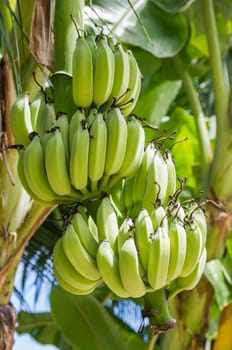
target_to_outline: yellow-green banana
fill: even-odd
[[[10,116],[10,124],[11,128],[14,138],[15,143],[18,144],[26,146],[30,143],[29,135],[33,130],[31,120],[30,108],[29,103],[29,97],[28,93],[25,93],[17,98],[14,103],[11,109]]]
[[[130,68],[129,57],[127,53],[124,49],[121,44],[117,44],[115,47],[114,51],[115,63],[115,69],[114,80],[112,89],[109,101],[112,104],[114,101],[117,102],[118,98],[120,103],[120,97],[122,97],[126,92],[128,88],[129,84],[130,72]]]
[[[60,114],[54,124],[54,126],[58,127],[60,130],[63,141],[64,146],[65,150],[66,160],[68,166],[69,163],[69,153],[70,155],[69,146],[69,122],[68,118],[66,114]]]
[[[133,237],[129,237],[124,243],[119,253],[119,267],[122,283],[125,289],[131,297],[136,298],[142,297],[146,292],[146,288],[141,276],[140,275],[139,263],[139,259],[137,250],[134,239]]]
[[[151,240],[152,235],[154,230],[153,227],[152,221],[149,214],[146,209],[141,209],[135,221],[135,240],[136,246],[138,250],[139,258],[143,267],[147,272],[148,266],[149,252]]]
[[[206,262],[207,254],[206,248],[204,248],[201,256],[198,262],[191,273],[188,275],[184,277],[180,277],[176,278],[173,282],[171,282],[167,289],[168,289],[170,299],[179,293],[185,290],[190,290],[194,288],[198,283],[203,274]]]
[[[122,115],[119,108],[114,108],[106,115],[107,137],[107,146],[105,166],[105,175],[107,179],[112,175],[118,172],[122,165],[126,150],[127,136],[127,124],[124,117]]]
[[[170,151],[166,151],[166,155],[164,159],[164,160],[166,164],[168,175],[168,179],[166,193],[163,203],[165,205],[169,202],[171,198],[174,194],[176,190],[176,183],[177,179],[176,174],[176,170],[174,162]]]
[[[101,113],[97,113],[90,128],[89,134],[90,134],[89,157],[89,162],[88,167],[89,171],[88,174],[90,182],[90,187],[92,192],[98,192],[98,182],[102,177],[104,172],[105,166],[105,162],[107,147],[107,128],[105,122]]]
[[[164,229],[168,231],[168,224],[167,213],[164,207],[160,205],[161,206],[153,206],[155,207],[151,210],[150,215],[153,225],[154,229],[155,229],[160,226],[164,228]]]
[[[54,264],[53,269],[54,275],[57,281],[62,288],[72,294],[77,295],[85,295],[90,294],[96,289],[97,285],[93,285],[90,289],[81,289],[74,287],[73,286],[73,285],[68,283],[62,276],[57,269],[55,265]]]
[[[32,193],[44,202],[48,202],[49,203],[54,201],[57,197],[55,193],[52,190],[47,178],[44,161],[44,153],[41,144],[39,135],[35,135],[30,143],[27,147],[24,153],[23,160],[23,164],[24,174],[28,185]]]
[[[100,274],[96,264],[96,260],[89,254],[82,244],[80,239],[72,224],[69,224],[66,228],[63,236],[62,237],[62,243],[64,251],[68,259],[76,270],[83,276],[87,279],[92,281],[96,281],[100,278]]]
[[[88,217],[86,222],[83,216],[83,215],[78,212],[73,215],[71,222],[83,246],[88,253],[89,254],[95,259],[98,247],[98,243],[95,236],[90,229],[88,224],[89,220],[89,218]]]
[[[84,109],[77,109],[72,116],[70,121],[69,128],[69,137],[68,135],[69,143],[69,149],[71,153],[72,142],[73,140],[73,136],[78,128],[79,128],[82,123],[86,123],[84,121],[86,120],[84,111],[82,110]]]
[[[48,201],[43,201],[40,197],[39,199],[31,189],[28,184],[25,176],[24,167],[24,160],[25,150],[20,150],[19,153],[19,157],[17,165],[17,170],[20,181],[24,188],[31,198],[32,199],[42,206],[46,206],[45,207],[54,205],[55,204],[55,200],[50,202]]]
[[[97,47],[93,59],[94,64],[93,79],[93,102],[96,107],[100,107],[102,105],[107,101],[110,96],[112,90],[114,79],[115,65],[115,61],[113,52],[111,48],[108,43],[106,36],[101,36],[97,42]]]
[[[93,100],[93,62],[92,53],[88,43],[84,37],[81,36],[77,39],[75,48],[73,53],[72,66],[72,74],[73,78],[72,85],[73,99],[77,107],[87,108],[92,104]]]
[[[141,87],[141,80],[142,76],[136,60],[131,50],[128,50],[127,52],[129,60],[129,76],[128,91],[125,95],[120,101],[119,99],[119,103],[123,116],[128,116],[133,110],[134,109],[138,99],[140,93]]]
[[[163,228],[159,226],[153,234],[151,240],[149,252],[148,269],[147,274],[149,283],[154,290],[157,290],[164,287],[166,285],[168,276],[168,270],[170,255],[170,243],[167,231]]]
[[[123,286],[122,283],[119,270],[119,265],[118,258],[116,254],[107,240],[103,240],[100,244],[98,249],[97,256],[97,262],[99,270],[102,276],[104,282],[112,292],[116,294],[118,297],[123,298],[127,298],[130,296]]]
[[[99,238],[99,242],[102,240],[108,240],[113,249],[116,251],[117,247],[116,244],[117,246],[118,225],[117,216],[113,206],[108,197],[104,197],[101,202],[101,203],[98,208],[97,213],[97,225]]]
[[[149,143],[146,148],[144,152],[141,165],[136,174],[134,178],[133,193],[133,202],[137,204],[137,202],[141,209],[142,206],[141,203],[143,199],[145,191],[147,180],[147,176],[149,168],[150,167],[153,160],[155,149],[153,144]]]
[[[186,253],[184,265],[182,270],[180,274],[181,277],[185,277],[191,273],[194,269],[198,262],[203,248],[203,240],[201,231],[199,227],[196,223],[190,223],[185,225],[186,234],[187,242]]]
[[[143,207],[150,211],[152,208],[155,202],[159,201],[162,205],[166,197],[167,188],[168,182],[168,170],[162,155],[161,152],[157,149],[147,175],[147,183],[144,195],[143,202]]]
[[[186,248],[187,244],[186,233],[185,229],[182,223],[177,219],[173,218],[170,223],[168,233],[170,244],[170,257],[168,271],[168,281],[172,281],[173,280],[179,276],[183,268],[185,260],[186,254]]]
[[[56,128],[50,132],[49,131],[49,136],[46,142],[46,145],[44,151],[45,163],[45,167],[48,181],[52,189],[57,195],[62,196],[69,195],[72,190],[67,166],[66,157],[65,147],[60,129]]]
[[[88,179],[88,169],[89,147],[89,133],[87,127],[87,123],[84,119],[78,126],[73,136],[70,152],[70,176],[72,185],[78,190],[84,193],[87,191]]]
[[[123,160],[121,168],[116,176],[123,177],[131,177],[135,175],[141,164],[144,151],[145,143],[145,135],[144,130],[140,122],[133,116],[128,120],[127,127],[127,140],[125,156]]]
[[[119,228],[117,238],[117,248],[119,253],[124,243],[130,236],[134,236],[134,225],[133,221],[130,217],[126,217],[123,221]]]
[[[87,291],[98,285],[99,281],[92,281],[88,279],[83,276],[76,270],[68,259],[64,251],[63,245],[62,242],[62,236],[56,243],[54,247],[53,254],[53,265],[58,272],[59,274],[65,282],[75,288],[85,291]]]
[[[47,130],[51,128],[56,116],[55,115],[54,105],[53,103],[49,103],[46,99],[45,93],[44,92],[40,92],[39,96],[41,101],[40,102],[37,116],[36,121],[36,129],[35,131],[41,136],[45,134]]]

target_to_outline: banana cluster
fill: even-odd
[[[196,203],[189,203],[185,208],[179,203],[171,204],[165,208],[161,206],[154,208],[150,213],[145,209],[141,209],[135,220],[127,216],[120,225],[113,205],[108,197],[104,197],[97,210],[96,223],[91,216],[80,213],[75,214],[71,219],[62,237],[56,244],[54,251],[54,272],[61,286],[76,294],[89,293],[103,281],[115,295],[121,298],[137,298],[142,297],[146,294],[165,288],[169,293],[169,298],[184,290],[192,289],[198,282],[203,272],[206,261],[206,250],[205,246],[207,229],[204,213]],[[89,282],[86,286],[79,287],[79,274]],[[75,284],[75,273],[77,273],[77,284]],[[89,280],[93,282],[91,287]]]
[[[92,219],[91,216],[87,217],[86,213],[83,209],[79,212],[75,213],[65,229],[64,235],[56,242],[53,253],[53,268],[56,279],[63,288],[73,294],[83,295],[91,293],[96,287],[100,285],[103,281],[96,262],[96,257],[98,245],[97,229],[95,223]]]
[[[112,105],[120,107],[121,111],[124,116],[128,116],[133,110],[139,97],[141,86],[141,74],[136,60],[132,52],[123,48],[121,44],[113,44],[111,39],[106,36],[101,34],[97,36],[89,35],[87,37],[81,36],[77,37],[76,45],[73,53],[72,68],[72,90],[74,102],[78,108],[87,108],[94,107],[103,111],[107,109]]]
[[[127,215],[134,217],[137,216],[141,208],[145,208],[150,212],[157,203],[165,207],[175,193],[177,179],[175,165],[170,151],[166,150],[163,154],[161,151],[154,143],[149,143],[146,148],[143,154],[143,158],[140,167],[133,178],[124,179],[113,188],[111,192],[111,198],[123,217]]]
[[[14,140],[17,145],[21,145],[25,147],[29,145],[31,141],[30,137],[31,133],[36,132],[40,135],[42,135],[51,128],[56,119],[54,104],[48,101],[45,92],[40,91],[30,104],[29,98],[29,94],[25,93],[17,97],[12,107],[10,117],[10,122],[11,128],[14,138]]]
[[[113,108],[104,116],[95,109],[91,109],[87,115],[83,109],[77,109],[70,119],[65,114],[59,115],[57,119],[48,121],[50,128],[39,131],[36,125],[34,133],[30,134],[32,139],[28,145],[19,152],[18,171],[21,182],[30,196],[36,201],[45,206],[73,203],[95,197],[108,190],[116,183],[122,179],[134,175],[140,166],[144,151],[145,136],[142,124],[132,115],[126,121],[119,108]]]

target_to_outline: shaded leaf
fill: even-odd
[[[146,6],[138,14],[140,20],[139,22],[134,14],[134,19],[131,15],[131,21],[127,23],[123,23],[120,28],[120,32],[116,30],[116,34],[122,38],[125,41],[135,46],[138,46],[158,57],[171,57],[178,53],[183,47],[188,39],[188,26],[184,16],[177,14],[174,15],[165,13],[152,3],[148,2]],[[174,31],[175,35],[172,35]]]
[[[56,323],[53,318],[51,312],[37,313],[30,313],[22,311],[18,314],[17,321],[18,325],[16,329],[18,334],[29,334],[38,342],[42,344],[52,344],[56,346],[62,350],[71,350],[70,346],[65,340],[59,329],[57,327]]]
[[[187,23],[184,16],[180,14],[170,14],[166,13],[150,1],[124,1],[120,0],[114,1],[108,1],[101,0],[92,2],[95,6],[94,8],[98,14],[95,19],[96,23],[100,23],[105,28],[108,33],[113,33],[120,40],[126,42],[131,45],[142,48],[157,57],[171,57],[178,53],[183,47],[188,39],[189,31]]]
[[[102,304],[101,305],[93,295],[81,296],[71,295],[63,290],[58,286],[52,288],[51,297],[51,306],[53,315],[57,323],[57,325],[69,342],[74,346],[75,350],[83,349],[88,350],[103,350],[107,349],[116,350],[126,350],[130,349],[126,345],[112,319]]]
[[[225,277],[224,272],[224,267],[222,263],[219,259],[216,259],[211,261],[206,264],[205,272],[204,272],[207,278],[212,285],[215,291],[215,295],[218,305],[221,310],[232,300],[232,292],[231,287],[228,283]]]
[[[163,10],[169,13],[175,13],[187,10],[189,7],[195,0],[150,0],[158,6]]]
[[[167,80],[155,85],[155,83],[153,88],[151,87],[141,95],[136,107],[135,113],[141,116],[145,117],[148,122],[159,127],[161,118],[166,115],[171,104],[177,95],[181,86],[181,81],[169,81]]]

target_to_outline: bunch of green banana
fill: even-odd
[[[206,261],[205,236],[205,219],[200,210],[195,204],[189,206],[184,210],[178,202],[179,211],[176,210],[177,205],[171,204],[165,208],[161,206],[154,208],[150,213],[145,208],[141,209],[138,216],[134,219],[126,216],[120,225],[113,205],[110,199],[105,197],[99,206],[97,212],[97,222],[99,245],[96,257],[98,267],[104,282],[117,296],[124,298],[130,297],[134,298],[138,298],[143,296],[147,293],[153,292],[164,288],[170,291],[170,295],[175,294],[184,289],[190,289],[195,286],[203,272],[204,266]],[[194,245],[194,252],[192,248]]]
[[[53,253],[53,268],[55,276],[58,282],[63,288],[72,293],[82,295],[91,293],[94,289],[102,283],[102,279],[96,262],[96,258],[98,247],[98,242],[89,225],[87,216],[83,215],[81,208],[70,219],[68,224],[65,228],[62,237],[56,242]]]
[[[10,117],[10,122],[12,131],[14,138],[15,143],[24,146],[28,146],[30,142],[30,134],[33,132],[37,132],[41,136],[46,133],[47,130],[50,129],[52,125],[55,120],[55,114],[54,107],[53,103],[48,103],[45,91],[40,91],[33,101],[29,102],[29,94],[27,93],[19,96],[15,101],[12,107]]]
[[[128,116],[133,110],[138,99],[141,87],[141,74],[135,58],[132,52],[123,48],[121,44],[114,43],[106,36],[102,34],[94,36],[92,35],[84,36],[79,36],[76,41],[76,45],[73,53],[72,66],[72,88],[73,100],[78,108],[90,108],[95,107],[104,112],[112,106],[118,106],[124,116]]]
[[[150,213],[154,206],[162,204],[164,207],[168,204],[176,190],[176,183],[177,179],[176,174],[175,165],[172,157],[170,151],[163,153],[156,147],[154,143],[149,143],[143,153],[142,160],[139,167],[135,170],[134,177],[128,177],[112,189],[111,197],[122,214],[136,217],[138,214],[141,208],[146,208]],[[120,199],[118,194],[120,190]],[[132,153],[134,149],[131,147]]]
[[[88,114],[78,108],[69,120],[65,114],[59,114],[54,122],[49,122],[51,127],[38,133],[31,134],[32,139],[25,149],[20,151],[18,169],[20,178],[26,190],[33,199],[46,206],[71,203],[99,196],[103,192],[108,192],[112,186],[124,178],[133,176],[141,164],[144,147],[144,131],[140,122],[133,116],[126,121],[122,115],[119,108],[113,108],[104,116],[92,108]],[[39,117],[37,117],[37,126]]]

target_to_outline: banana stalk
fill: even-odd
[[[159,334],[165,332],[170,329],[176,326],[176,321],[170,314],[167,296],[166,290],[162,288],[153,292],[145,294],[144,299],[144,308],[142,312],[143,317],[148,317],[150,322],[150,326],[154,334]]]
[[[55,67],[55,71],[63,71],[67,73],[72,73],[72,56],[78,34],[72,19],[73,18],[80,32],[83,32],[84,26],[83,20],[84,8],[84,0],[68,0],[70,1],[57,0],[55,7],[54,36],[55,44],[55,58],[54,63]]]

